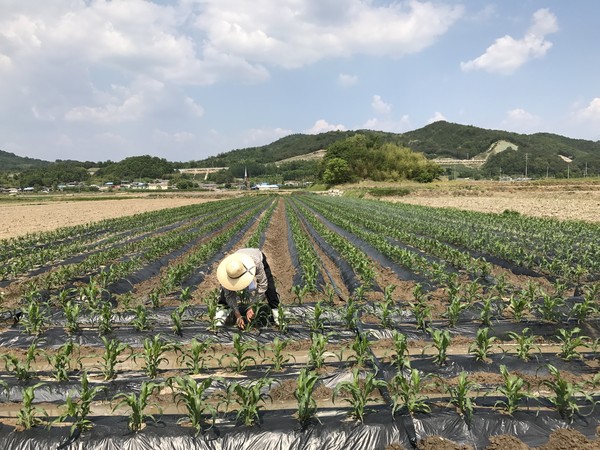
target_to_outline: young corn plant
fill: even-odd
[[[376,379],[376,374],[370,371],[366,374],[365,379],[361,381],[360,373],[358,368],[353,368],[353,381],[345,381],[340,383],[334,388],[333,395],[333,402],[335,403],[336,398],[341,393],[345,393],[349,397],[342,399],[350,404],[351,412],[351,416],[362,423],[366,412],[366,407],[368,403],[377,400],[370,396],[373,390],[387,387],[385,381]]]
[[[489,297],[484,298],[482,302],[482,308],[479,316],[483,326],[487,327],[491,326],[492,319],[494,312],[494,302],[495,298],[491,296],[487,296]]]
[[[411,415],[420,412],[430,413],[431,409],[426,401],[427,397],[422,394],[423,389],[428,386],[423,383],[428,376],[422,377],[417,369],[411,367],[409,376],[405,376],[400,370],[388,384],[388,389],[392,394],[393,403],[392,408],[392,417],[404,408]]]
[[[227,358],[230,368],[236,373],[240,373],[246,371],[251,364],[257,365],[256,358],[249,353],[259,353],[259,348],[257,343],[250,341],[243,341],[240,333],[233,334],[233,348],[232,352],[224,354],[222,358]]]
[[[395,304],[393,297],[393,293],[397,286],[395,285],[389,285],[384,288],[384,299],[381,305],[381,323],[383,327],[387,329],[393,327],[392,318],[394,313],[396,309]]]
[[[587,400],[593,401],[587,393],[578,385],[570,382],[564,378],[562,376],[557,368],[551,365],[546,365],[553,378],[552,380],[543,380],[542,384],[550,389],[554,395],[548,399],[563,419],[572,422],[574,415],[579,412],[580,408],[577,402],[577,395],[584,395]]]
[[[70,300],[63,304],[63,308],[66,320],[66,329],[68,333],[76,333],[80,329],[78,321],[79,317],[81,313],[81,305]]]
[[[108,334],[112,332],[113,328],[112,319],[113,315],[113,311],[112,306],[110,302],[102,302],[96,310],[98,314],[98,332],[102,335]]]
[[[218,301],[219,297],[219,291],[215,289],[216,290],[211,291],[207,298],[206,297],[205,302],[207,309],[206,313],[208,322],[209,323],[208,330],[212,332],[217,332],[219,328],[219,323],[216,318],[219,307]]]
[[[416,301],[409,303],[411,311],[415,318],[417,324],[417,328],[422,330],[426,330],[429,322],[431,321],[431,309],[428,301],[428,297],[423,288],[421,284],[417,284],[413,291],[413,295]]]
[[[531,335],[529,328],[524,328],[520,334],[513,332],[509,332],[508,336],[517,343],[516,351],[517,355],[520,359],[524,361],[528,361],[531,357],[530,353],[533,348],[536,347],[535,342],[535,336]]]
[[[348,329],[355,329],[358,318],[358,313],[360,308],[359,304],[355,301],[353,297],[349,297],[346,304],[341,311],[342,319]]]
[[[493,344],[497,337],[489,336],[489,328],[485,327],[486,328],[480,328],[477,330],[476,337],[475,341],[469,346],[469,353],[474,355],[476,360],[481,361],[486,361],[489,355],[490,355]]]
[[[511,295],[509,301],[509,305],[513,318],[517,321],[521,321],[524,315],[529,309],[531,304],[527,296],[523,295],[523,292]]]
[[[476,384],[468,380],[467,373],[463,371],[458,377],[456,386],[448,384],[446,387],[446,391],[450,396],[450,403],[454,405],[467,424],[470,424],[474,409],[474,403],[472,399],[472,391],[476,388]]]
[[[452,297],[450,302],[447,307],[445,315],[448,320],[448,327],[455,327],[460,317],[461,312],[469,307],[469,303],[463,301],[459,295],[457,295]]]
[[[173,390],[173,395],[177,405],[183,404],[187,412],[187,417],[180,419],[177,423],[189,422],[198,435],[207,423],[207,415],[210,420],[210,424],[209,428],[213,426],[216,418],[217,412],[216,408],[208,402],[206,392],[214,380],[209,377],[202,380],[196,380],[188,376],[184,377],[176,377],[169,379],[168,383]]]
[[[177,307],[171,314],[171,319],[173,324],[172,327],[174,334],[181,336],[183,331],[183,316],[188,308],[190,306],[186,304],[182,304]]]
[[[133,311],[135,315],[130,324],[138,331],[143,331],[149,329],[151,325],[149,316],[148,311],[144,305],[138,305]]]
[[[315,386],[319,379],[318,375],[313,371],[311,371],[307,368],[303,368],[300,373],[297,379],[297,386],[294,392],[294,397],[296,398],[298,405],[298,420],[303,428],[307,426],[316,416],[317,408],[317,403],[313,396],[313,393]]]
[[[576,327],[571,330],[562,329],[558,329],[557,334],[557,338],[561,345],[561,350],[559,354],[560,357],[568,361],[577,358],[582,358],[579,348],[586,348],[590,346],[587,344],[588,336],[580,336],[581,328]]]
[[[353,352],[352,358],[356,361],[356,365],[360,367],[365,367],[368,362],[372,362],[373,358],[370,348],[368,338],[362,333],[356,334],[356,336],[351,348]]]
[[[515,374],[509,373],[505,365],[500,365],[500,372],[504,383],[495,389],[507,400],[498,400],[494,406],[502,408],[506,413],[512,416],[514,412],[516,412],[524,399],[532,398],[533,396],[528,392],[529,385],[522,378]]]
[[[189,374],[196,375],[203,371],[205,368],[207,361],[213,358],[209,351],[210,346],[215,342],[211,339],[207,339],[201,342],[194,338],[187,349],[182,349],[182,352],[178,359],[179,364],[184,364],[187,369]]]
[[[405,334],[401,333],[394,329],[392,336],[394,348],[395,352],[391,359],[392,365],[393,363],[397,370],[399,372],[406,368],[410,367],[410,358],[407,338]]]
[[[303,300],[305,296],[309,291],[309,289],[307,289],[306,285],[295,285],[291,288],[291,292],[296,296],[296,299],[298,303],[298,305],[302,305],[303,304]]]
[[[113,397],[113,401],[118,401],[113,408],[113,412],[127,406],[130,410],[128,421],[128,427],[131,431],[136,432],[141,430],[145,426],[146,420],[156,421],[154,415],[145,412],[150,407],[156,408],[160,414],[162,410],[157,402],[150,402],[150,399],[154,392],[162,387],[162,383],[158,383],[143,381],[141,385],[139,394],[133,393],[118,393]]]
[[[324,328],[324,322],[323,317],[324,309],[320,301],[315,304],[313,316],[308,322],[309,327],[312,332],[323,332]]]
[[[315,333],[311,333],[311,345],[308,351],[309,360],[309,364],[316,369],[320,369],[324,365],[325,361],[325,356],[328,339],[326,335]]]
[[[432,346],[437,350],[437,355],[435,355],[434,360],[439,366],[445,364],[448,356],[447,354],[447,350],[451,342],[451,338],[450,334],[448,330],[432,329],[428,329],[433,342]]]
[[[68,394],[66,400],[64,413],[55,420],[58,422],[65,422],[65,420],[70,419],[72,423],[69,436],[73,437],[76,432],[82,432],[93,428],[93,423],[89,418],[92,403],[100,393],[107,388],[99,386],[90,387],[87,373],[85,370],[81,376],[81,388],[77,399]]]
[[[272,354],[271,358],[269,360],[273,366],[272,370],[277,371],[277,372],[282,370],[284,365],[288,363],[292,358],[295,360],[295,358],[293,355],[284,353],[285,348],[289,345],[290,340],[280,340],[279,337],[275,337],[271,343],[270,347]]]
[[[265,399],[270,397],[266,391],[273,383],[274,379],[266,377],[255,380],[246,385],[236,382],[230,383],[227,387],[227,402],[230,404],[233,399],[238,406],[236,419],[247,426],[252,426],[260,421],[259,411],[263,406]]]
[[[56,350],[54,354],[48,352],[44,352],[48,362],[52,367],[52,374],[56,381],[69,381],[70,377],[69,373],[73,370],[77,370],[81,368],[81,355],[75,355],[76,346],[72,341],[68,341]]]
[[[148,295],[148,299],[153,309],[158,309],[161,305],[161,292],[158,290],[152,290]]]
[[[559,297],[543,293],[541,303],[537,305],[537,310],[540,314],[543,320],[556,323],[560,321],[561,315],[560,308],[564,306],[565,303],[561,296]]]
[[[47,316],[47,313],[37,300],[33,299],[29,301],[24,314],[20,321],[24,327],[26,332],[31,335],[38,335],[42,332],[45,325],[45,320]]]
[[[24,360],[22,360],[14,354],[6,354],[2,356],[5,362],[5,370],[10,373],[20,382],[26,382],[34,377],[35,373],[32,369],[31,364],[36,361],[36,359],[40,352],[35,339],[27,350]]]
[[[101,338],[104,345],[104,352],[102,356],[102,364],[100,370],[105,380],[110,380],[116,378],[116,365],[124,362],[133,356],[133,350],[130,345],[121,342],[115,339],[108,340],[106,337],[102,336]],[[119,359],[123,353],[128,350],[130,354],[121,359]]]
[[[163,341],[159,333],[152,338],[148,338],[144,339],[143,344],[144,351],[141,355],[137,354],[133,356],[134,361],[140,358],[144,358],[144,363],[143,370],[148,377],[153,379],[157,377],[159,368],[162,363],[168,363],[169,360],[163,355],[168,351],[173,350],[177,351],[179,348],[177,345]]]
[[[571,314],[571,318],[575,318],[579,324],[593,317],[597,316],[600,312],[599,306],[593,298],[592,295],[589,295],[590,290],[587,290],[584,294],[582,301],[577,303],[572,307]]]
[[[46,422],[40,416],[47,418],[48,416],[47,412],[42,408],[33,406],[35,398],[35,390],[46,385],[43,383],[38,383],[34,385],[23,388],[21,407],[17,414],[17,425],[22,427],[25,429],[30,429]]]

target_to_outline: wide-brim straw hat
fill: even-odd
[[[256,272],[256,266],[253,259],[248,255],[241,253],[233,253],[222,260],[217,269],[217,278],[220,284],[226,289],[233,291],[237,291],[242,290],[249,286],[254,279]]]

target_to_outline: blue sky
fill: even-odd
[[[402,133],[439,120],[522,133],[550,132],[581,139],[600,140],[600,2],[592,0],[574,2],[531,0],[465,1],[307,0],[0,0],[0,150],[42,159],[119,160],[129,156],[148,154],[179,162],[200,159],[234,149],[267,144],[292,133],[317,133],[332,130],[372,129]]]

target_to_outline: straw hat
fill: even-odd
[[[222,260],[217,269],[217,278],[220,284],[226,289],[233,291],[237,291],[245,289],[254,279],[256,271],[255,263],[251,257],[242,253],[233,253]]]

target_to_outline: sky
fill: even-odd
[[[406,0],[0,0],[0,150],[45,160],[118,161],[130,156],[151,155],[174,161],[198,160],[236,149],[264,145],[291,134],[366,129],[403,133],[440,120],[485,128],[524,133],[549,132],[579,139],[600,141],[600,2],[596,0],[496,0]]]

